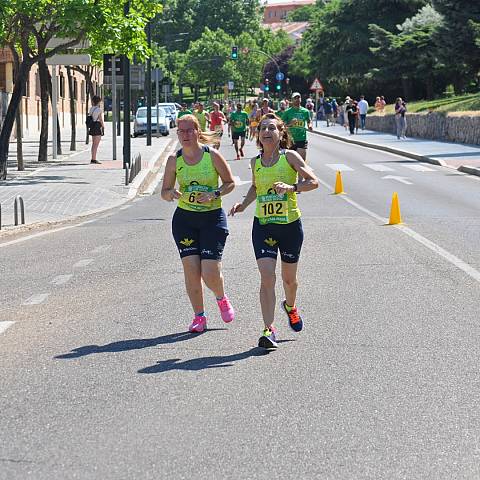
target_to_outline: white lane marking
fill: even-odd
[[[93,249],[92,252],[93,253],[102,253],[110,249],[112,246],[108,244],[103,244],[105,245],[100,245]]]
[[[30,297],[26,300],[24,301],[22,305],[37,305],[42,303],[47,299],[50,294],[51,293],[46,293],[44,294],[35,294]]]
[[[456,267],[464,272],[475,280],[480,283],[480,272],[462,260],[428,239],[424,237],[405,225],[395,225],[394,228],[396,228],[420,243],[430,250],[443,258]],[[357,203],[349,198],[345,195],[339,195],[338,198],[340,198],[371,217],[385,224],[388,222],[388,219],[380,216]],[[322,180],[318,179],[321,184],[331,191],[333,186]]]
[[[382,179],[391,180],[397,181],[407,185],[412,185],[413,183],[409,181],[407,177],[396,176],[392,175],[389,175],[382,177]]]
[[[400,164],[404,167],[418,172],[429,172],[436,171],[435,169],[428,167],[424,165],[419,164],[415,164],[411,163],[413,164]]]
[[[1,321],[0,324],[0,334],[2,334],[4,332],[11,326],[16,322],[12,321]]]
[[[391,172],[395,171],[395,170],[387,166],[380,164],[372,163],[370,164],[362,164],[366,167],[371,169],[372,170],[380,172]]]
[[[81,268],[87,266],[93,262],[95,260],[93,259],[84,259],[77,262],[77,263],[73,265],[73,268]]]
[[[73,276],[73,274],[66,274],[64,275],[59,275],[54,278],[50,283],[57,286],[62,285],[68,282]]]
[[[247,184],[251,184],[251,180],[245,181],[241,180],[239,176],[234,176],[233,178],[236,185],[240,186],[243,185]]]
[[[353,169],[348,166],[344,164],[326,164],[324,165],[335,171],[354,171]]]
[[[128,209],[133,205],[127,205],[120,207],[119,210],[124,210]]]

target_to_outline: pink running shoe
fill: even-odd
[[[207,318],[204,316],[198,316],[196,314],[189,328],[189,331],[193,333],[200,333],[204,332],[207,328]]]
[[[234,320],[234,317],[235,313],[233,308],[227,296],[225,295],[222,300],[217,300],[217,303],[219,307],[221,314],[222,319],[225,323],[229,323]]]

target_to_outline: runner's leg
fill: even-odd
[[[221,298],[225,295],[224,288],[224,282],[223,275],[221,271],[221,262],[217,260],[202,259],[201,262],[201,276],[206,286],[214,293],[217,298]]]
[[[204,311],[203,288],[201,281],[201,264],[199,255],[190,255],[192,256],[183,257],[182,260],[186,290],[195,314],[197,314]]]
[[[276,266],[276,259],[270,258],[258,258],[257,263],[261,278],[260,299],[262,314],[264,323],[267,328],[273,324],[274,320],[275,304],[276,300],[275,291],[276,276],[275,272]]]
[[[295,306],[297,290],[298,288],[297,271],[298,263],[291,263],[281,262],[281,270],[283,283],[287,305],[291,306]]]

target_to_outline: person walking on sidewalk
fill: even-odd
[[[365,130],[367,112],[368,112],[369,105],[364,96],[362,94],[358,103],[358,107],[360,119],[360,124],[361,130]]]
[[[242,106],[239,102],[236,107],[236,111],[232,112],[230,115],[229,123],[230,123],[232,135],[232,139],[234,143],[236,154],[236,158],[238,161],[242,157],[244,157],[244,153],[243,149],[245,144],[245,139],[249,121],[248,114],[242,110]],[[239,140],[241,141],[240,146],[239,145]]]
[[[297,152],[288,149],[292,144],[286,125],[274,114],[269,113],[263,117],[259,125],[257,145],[262,152],[251,160],[252,184],[243,202],[234,204],[228,214],[232,216],[243,211],[256,200],[256,208],[252,232],[252,240],[261,280],[260,291],[260,301],[264,327],[258,345],[268,349],[277,347],[276,329],[273,325],[275,314],[275,288],[276,278],[275,274],[278,252],[280,252],[282,277],[285,294],[281,307],[287,316],[290,327],[297,333],[303,329],[303,321],[296,308],[296,298],[298,285],[297,270],[303,239],[303,230],[300,218],[301,214],[297,204],[297,192],[313,190],[318,187],[318,181],[312,171]]]
[[[161,193],[162,199],[172,202],[178,199],[178,205],[172,218],[172,232],[182,261],[186,288],[194,313],[194,318],[189,328],[189,332],[202,333],[207,327],[207,318],[205,313],[202,280],[215,295],[222,319],[226,324],[234,320],[234,310],[224,290],[224,281],[221,269],[221,260],[228,233],[226,216],[222,206],[221,197],[231,192],[235,186],[231,171],[225,159],[217,150],[210,148],[207,144],[215,142],[215,134],[202,132],[198,121],[194,115],[186,115],[179,120],[177,133],[182,148],[174,155],[169,157],[166,165]],[[219,177],[223,183],[219,187]]]
[[[355,130],[357,122],[358,108],[356,102],[349,100],[347,104],[347,101],[345,105],[345,110],[347,114],[349,130],[351,135],[355,134]]]
[[[95,164],[101,164],[101,162],[97,160],[97,155],[98,149],[101,139],[104,134],[104,125],[103,112],[100,106],[101,101],[100,97],[96,95],[92,97],[92,105],[88,113],[87,119],[89,124],[89,128],[88,132],[91,137],[92,135],[91,159],[90,163]]]
[[[407,124],[405,116],[407,111],[406,107],[406,103],[403,101],[401,97],[397,97],[395,105],[395,115],[396,131],[397,139],[406,138],[406,132]]]
[[[309,112],[306,108],[301,107],[301,95],[298,91],[292,94],[292,101],[293,105],[288,109],[283,116],[283,120],[288,128],[288,130],[293,139],[292,149],[299,153],[303,160],[306,160],[306,153],[308,144],[307,137],[307,128],[311,131],[313,130],[312,123]]]

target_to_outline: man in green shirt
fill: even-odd
[[[242,110],[242,106],[239,102],[236,106],[236,110],[230,114],[229,123],[231,127],[232,137],[237,155],[237,160],[244,156],[243,148],[245,144],[246,133],[249,122],[249,117],[247,113]],[[241,144],[239,148],[239,142],[238,142],[241,137]]]
[[[297,151],[306,162],[306,151],[308,143],[307,140],[307,128],[312,132],[312,124],[309,112],[306,108],[301,107],[301,94],[297,92],[292,94],[292,100],[293,106],[286,110],[283,116],[283,120],[287,127],[293,139],[292,149]]]
[[[177,122],[183,116],[188,114],[192,114],[192,111],[188,109],[187,108],[187,104],[183,103],[185,104],[182,104],[182,109],[178,112],[177,117]]]
[[[193,113],[194,117],[195,116],[199,122],[202,131],[206,131],[207,129],[207,121],[209,120],[209,116],[208,112],[204,111],[204,106],[202,102],[198,102],[196,108]]]

